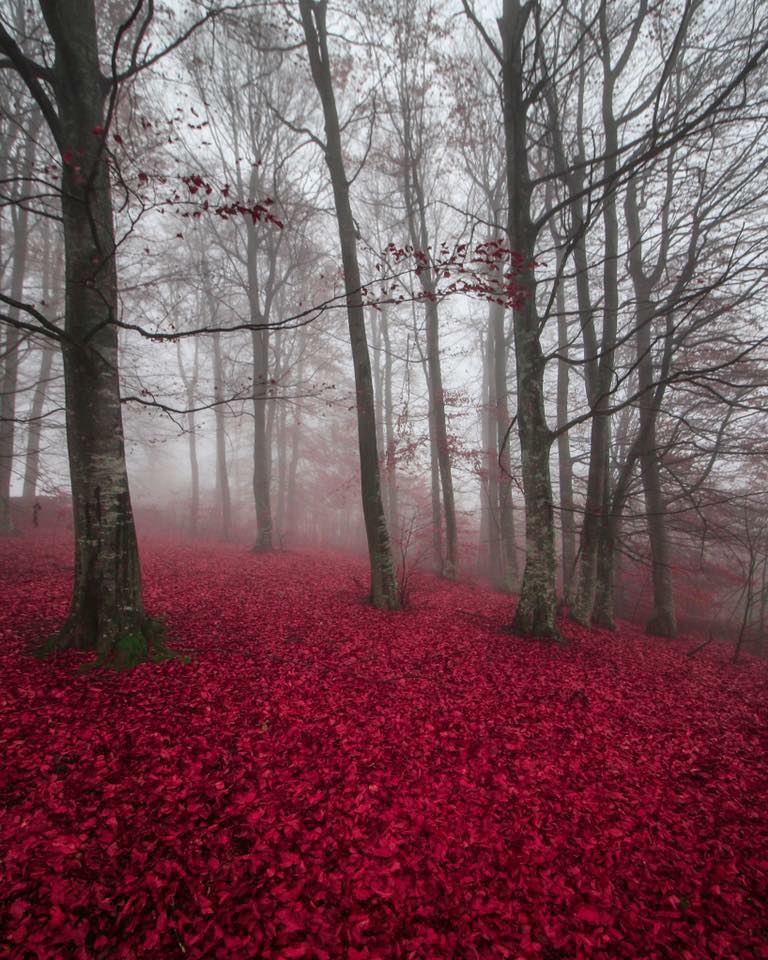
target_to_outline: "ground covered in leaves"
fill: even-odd
[[[41,664],[23,653],[29,641],[53,631],[65,611],[72,568],[67,545],[16,540],[0,544],[0,955],[15,958],[349,958],[355,960],[394,958],[730,958],[768,957],[768,857],[766,720],[768,668],[756,660],[730,665],[729,650],[709,648],[688,660],[693,641],[660,642],[628,627],[614,635],[565,626],[568,648],[529,643],[499,629],[511,616],[510,601],[476,586],[443,584],[425,576],[413,581],[411,609],[401,614],[380,613],[363,604],[365,568],[357,559],[313,554],[252,555],[239,548],[148,543],[144,550],[147,602],[193,659],[122,672],[77,672],[78,654]]]

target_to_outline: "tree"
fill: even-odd
[[[115,231],[110,176],[110,156],[106,141],[119,86],[151,61],[141,60],[142,42],[153,18],[154,6],[139,2],[114,33],[110,77],[102,74],[94,0],[40,0],[40,9],[54,54],[52,67],[27,55],[14,37],[0,23],[0,52],[6,58],[2,65],[16,70],[41,112],[59,154],[61,171],[61,210],[65,255],[65,318],[62,332],[27,307],[48,334],[61,339],[66,398],[66,427],[74,519],[75,553],[74,585],[69,614],[51,645],[57,649],[95,650],[103,661],[128,662],[165,655],[159,624],[145,613],[138,548],[126,468],[118,360],[118,296]],[[120,72],[117,67],[122,42],[130,39],[129,65]],[[10,308],[23,306],[13,297],[2,297]]]
[[[326,23],[327,0],[298,0],[313,81],[321,100],[325,127],[325,157],[332,184],[344,272],[349,332],[354,366],[362,499],[371,573],[371,600],[375,606],[396,610],[399,601],[386,520],[381,495],[373,387],[365,324],[361,277],[357,252],[356,228],[350,203],[349,182],[346,175],[328,46],[328,35]]]

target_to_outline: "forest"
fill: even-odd
[[[746,0],[0,0],[0,956],[16,960],[503,960],[760,960],[768,950],[768,4]]]

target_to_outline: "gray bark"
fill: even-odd
[[[118,365],[118,336],[114,323],[118,314],[115,243],[109,175],[100,139],[92,132],[105,122],[105,98],[108,86],[100,72],[93,0],[41,0],[41,8],[55,47],[52,87],[56,105],[39,99],[62,156],[62,206],[66,271],[64,366],[67,435],[74,515],[75,553],[74,587],[69,615],[58,638],[58,645],[95,650],[104,657],[136,658],[150,654],[157,640],[157,625],[144,615],[139,558],[126,469]]]
[[[344,165],[340,127],[334,93],[327,41],[325,1],[300,0],[299,5],[313,80],[322,103],[325,128],[325,157],[332,183],[344,272],[349,330],[355,377],[362,500],[371,570],[371,600],[375,606],[392,609],[400,606],[387,526],[382,503],[372,380],[361,291],[361,280],[357,253],[356,230],[350,203],[349,186]]]
[[[524,298],[514,317],[514,335],[518,398],[518,430],[522,460],[522,473],[526,512],[526,560],[520,596],[514,620],[515,629],[526,635],[559,638],[556,622],[556,561],[554,539],[554,522],[549,458],[552,436],[547,424],[544,403],[544,358],[540,340],[540,327],[536,304],[536,282],[533,266],[537,233],[531,210],[532,187],[528,162],[527,104],[523,60],[524,35],[532,4],[521,5],[518,0],[504,0],[503,15],[499,23],[502,39],[502,72],[508,208],[507,234],[510,248],[520,254],[526,266],[514,280],[523,288]]]
[[[222,357],[221,353],[220,334],[216,332],[212,335],[213,345],[215,422],[216,466],[216,480],[217,502],[220,511],[221,535],[224,540],[230,540],[232,531],[232,521],[231,498],[226,451],[226,436],[225,409],[223,403],[225,389]]]
[[[16,405],[19,359],[18,352],[21,341],[18,329],[11,324],[6,325],[6,335],[2,345],[2,376],[0,380],[0,535],[12,533],[13,528],[10,505],[11,482],[14,456]],[[29,217],[26,209],[18,205],[11,210],[14,240],[10,286],[12,298],[22,302],[27,261]],[[9,314],[13,320],[18,318],[18,310],[11,308]]]

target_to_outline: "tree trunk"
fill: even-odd
[[[635,294],[637,314],[637,331],[636,335],[640,426],[642,440],[639,453],[651,557],[652,611],[646,627],[649,633],[665,637],[674,637],[677,632],[666,507],[661,487],[660,469],[656,435],[656,424],[659,406],[654,403],[654,376],[652,346],[652,328],[654,309],[652,295],[654,282],[660,278],[667,261],[666,243],[662,244],[655,266],[649,275],[645,271],[642,235],[636,188],[633,183],[628,185],[625,206],[630,251],[628,259]],[[668,194],[672,191],[669,177]]]
[[[521,6],[518,0],[504,0],[503,17],[499,23],[503,45],[503,91],[508,209],[508,241],[511,249],[521,255],[523,267],[515,281],[523,290],[522,304],[515,310],[514,331],[518,405],[518,428],[522,460],[522,473],[526,512],[526,560],[521,591],[513,625],[522,634],[560,639],[556,624],[556,562],[554,540],[554,523],[549,458],[552,436],[547,424],[544,403],[544,364],[536,302],[536,284],[533,265],[537,232],[531,213],[532,188],[528,166],[527,109],[523,60],[524,33],[532,5]]]
[[[499,511],[499,484],[498,437],[494,357],[495,359],[495,318],[497,305],[489,303],[488,328],[486,354],[487,403],[484,412],[484,448],[486,456],[488,507],[490,580],[494,588],[500,590],[507,590],[503,552],[503,542]]]
[[[225,541],[231,539],[232,524],[231,515],[231,499],[226,451],[226,441],[225,412],[223,404],[224,394],[224,379],[220,340],[220,334],[216,331],[213,335],[214,383],[216,458],[217,502],[220,510],[221,528],[221,536]]]
[[[40,367],[30,409],[22,497],[27,506],[32,506],[37,493],[40,471],[40,450],[43,424],[42,417],[52,369],[55,349],[51,339],[44,338],[41,347]],[[53,315],[63,307],[63,257],[57,255],[54,259],[51,249],[51,225],[46,223],[44,239],[42,274],[42,291],[44,300]],[[52,284],[51,272],[52,268],[55,276]]]
[[[501,574],[498,588],[512,592],[518,580],[518,568],[513,506],[510,444],[511,438],[507,375],[507,352],[504,322],[505,311],[502,305],[493,303],[491,308],[494,331],[491,360],[494,385],[495,415],[495,468],[498,499],[498,515]]]
[[[445,523],[445,552],[441,556],[441,574],[449,579],[455,579],[457,571],[457,557],[458,551],[455,503],[448,436],[439,341],[439,314],[436,293],[437,287],[431,265],[426,258],[418,277],[424,295],[426,336],[426,361],[430,411],[430,447],[437,469],[442,499],[436,510],[433,504],[433,518],[442,512]],[[430,249],[425,202],[419,167],[420,158],[416,156],[413,140],[414,132],[411,126],[409,109],[403,111],[403,142],[406,155],[404,161],[403,196],[412,246],[428,258]],[[407,91],[401,91],[401,97],[408,95]]]
[[[397,482],[396,447],[392,382],[392,357],[387,308],[383,306],[380,322],[383,346],[385,353],[384,372],[384,407],[385,429],[385,485],[390,539],[396,543],[400,540],[399,504]]]
[[[181,378],[185,388],[187,409],[187,430],[190,467],[191,497],[190,502],[189,531],[191,537],[195,538],[198,534],[199,514],[199,467],[197,449],[196,414],[194,408],[197,402],[197,387],[199,375],[199,340],[195,337],[193,366],[191,378],[187,376],[183,362],[181,350],[181,342],[177,340],[177,362]]]
[[[371,573],[371,600],[376,607],[396,610],[399,606],[398,592],[381,495],[371,368],[367,341],[356,240],[357,232],[350,205],[349,184],[345,172],[338,115],[333,88],[327,42],[325,1],[300,0],[300,9],[313,80],[322,102],[326,133],[325,156],[332,183],[344,272],[349,330],[355,376],[362,502],[365,522]]]
[[[618,222],[615,187],[612,182],[617,166],[618,130],[613,113],[615,74],[611,71],[609,51],[603,46],[603,77],[602,112],[605,141],[604,175],[608,185],[603,200],[604,249],[603,272],[603,326],[595,395],[590,397],[592,412],[590,439],[590,455],[586,498],[579,550],[580,559],[578,589],[570,615],[577,622],[588,627],[592,622],[598,578],[598,557],[603,510],[610,497],[608,464],[610,437],[610,418],[607,412],[612,392],[619,304],[618,277]]]
[[[0,535],[10,534],[13,530],[10,505],[11,483],[14,452],[16,408],[16,396],[18,385],[18,351],[21,342],[18,329],[9,323],[6,328],[6,336],[2,346],[2,377],[0,381]],[[11,297],[22,302],[28,250],[28,212],[25,207],[18,206],[11,208],[14,239],[11,276]],[[18,310],[11,308],[8,314],[14,319],[18,319]]]
[[[490,524],[490,506],[488,500],[489,473],[488,466],[490,442],[489,435],[487,409],[489,403],[488,348],[487,340],[481,332],[479,339],[479,349],[482,367],[479,413],[479,426],[481,441],[482,459],[479,464],[479,508],[480,512],[479,537],[476,569],[479,575],[489,577],[491,573],[490,546],[491,529]]]
[[[573,465],[568,432],[564,431],[558,434],[558,455],[562,556],[562,594],[566,604],[570,603],[572,592],[572,583],[576,562],[576,540],[574,516],[573,477]],[[559,281],[556,294],[558,315],[558,351],[560,355],[557,372],[557,425],[559,431],[568,421],[569,368],[568,359],[569,349],[568,326],[565,308],[565,295],[562,280]]]
[[[52,342],[47,339],[42,343],[40,365],[37,384],[34,391],[30,410],[22,496],[24,504],[32,504],[37,494],[40,472],[40,451],[42,431],[42,414],[53,364],[54,347]]]
[[[645,499],[646,519],[651,551],[652,579],[652,612],[645,628],[649,633],[664,637],[675,637],[677,630],[671,569],[671,558],[665,502],[662,494],[656,435],[656,411],[650,408],[649,400],[653,383],[650,318],[643,320],[641,316],[637,336],[639,358],[638,369],[640,390],[646,390],[640,405],[641,430],[644,436],[640,456],[641,474]]]
[[[96,651],[104,659],[128,664],[161,652],[159,627],[144,612],[138,551],[126,470],[118,368],[118,338],[115,324],[118,314],[115,244],[109,176],[101,139],[94,131],[104,124],[104,103],[108,86],[100,72],[93,0],[41,0],[42,11],[55,45],[53,84],[58,117],[50,119],[62,158],[62,208],[66,269],[64,366],[67,435],[74,514],[75,554],[74,587],[69,614],[55,645]]]
[[[254,552],[267,552],[273,549],[273,529],[271,507],[271,452],[267,426],[267,410],[269,391],[269,329],[252,329],[253,375],[254,450],[253,467],[253,491],[256,516],[257,534]],[[248,229],[248,292],[251,324],[264,325],[265,319],[259,303],[259,288],[257,268],[257,242],[252,224]]]

